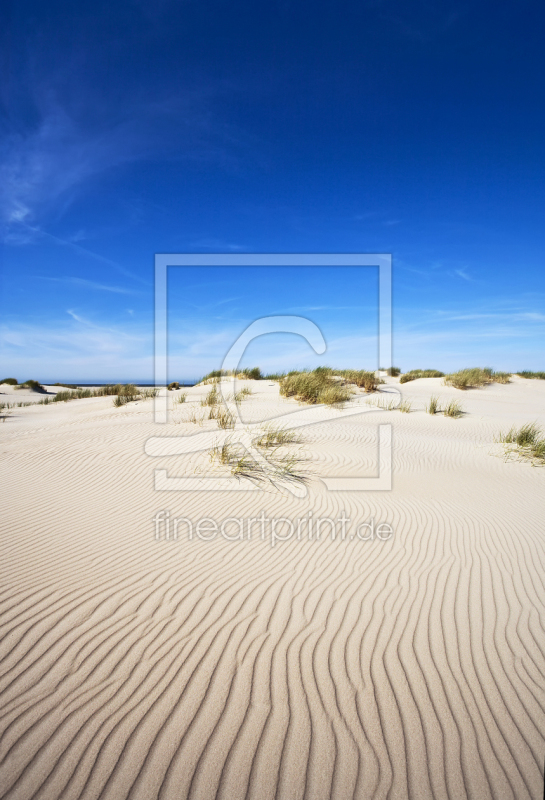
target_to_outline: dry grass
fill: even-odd
[[[545,372],[541,371],[523,371],[516,373],[518,376],[530,379],[540,379],[545,380]]]
[[[242,444],[234,443],[229,439],[222,444],[214,446],[209,452],[210,461],[218,463],[223,467],[227,467],[232,475],[238,478],[246,478],[258,482],[267,482],[275,485],[277,481],[291,481],[302,483],[308,481],[308,475],[301,467],[307,460],[297,455],[289,454],[279,454],[276,449],[271,453],[269,452],[264,462],[255,460]]]
[[[468,368],[445,376],[444,379],[444,384],[449,385],[462,390],[481,387],[493,383],[500,383],[505,384],[510,382],[511,373],[495,372],[490,368]]]
[[[276,448],[291,444],[301,443],[302,439],[295,431],[271,424],[265,424],[258,437],[254,441],[254,445],[259,448],[264,449]]]
[[[401,384],[422,378],[437,377],[443,377],[444,373],[438,370],[428,369],[424,370],[420,369],[414,369],[400,376],[400,382]]]
[[[440,412],[439,404],[439,400],[438,396],[431,396],[428,404],[426,407],[426,413],[434,415]]]
[[[182,393],[177,397],[176,402],[176,403],[181,404],[185,403],[187,398],[187,393]]]
[[[311,404],[325,404],[330,406],[342,404],[350,399],[352,392],[346,387],[333,380],[323,368],[310,372],[292,372],[280,379],[280,394],[286,397],[293,397],[299,401]]]
[[[456,418],[461,417],[464,413],[463,409],[460,402],[455,400],[450,400],[443,411],[444,415],[449,417]]]
[[[513,427],[505,434],[500,434],[497,440],[501,443],[512,446],[507,448],[507,453],[514,453],[518,454],[520,458],[530,460],[534,466],[541,466],[545,465],[545,439],[542,434],[542,429],[535,423],[528,423],[519,428]]]
[[[229,410],[222,407],[216,410],[215,418],[217,422],[219,428],[226,429],[233,429],[235,426],[235,419],[233,415],[229,411]]]
[[[201,402],[201,406],[214,406],[220,403],[221,399],[217,388],[217,384],[214,384],[206,396]]]
[[[409,401],[402,401],[399,406],[399,410],[403,413],[410,413],[412,407],[412,403]]]

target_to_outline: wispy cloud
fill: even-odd
[[[76,277],[64,277],[60,278],[47,276],[37,276],[42,280],[43,280],[94,290],[119,294],[130,295],[137,294],[134,290],[123,287],[108,285],[99,283],[85,279]]]

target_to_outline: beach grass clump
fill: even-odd
[[[4,384],[16,386],[18,385],[18,383],[17,379],[13,378],[6,378],[1,381],[0,380],[0,384]]]
[[[180,385],[179,382],[175,381],[170,383],[169,383],[167,388],[168,390],[169,391],[178,390],[180,389]]]
[[[435,396],[431,396],[428,404],[426,407],[426,412],[429,414],[434,415],[440,412],[439,404],[439,400],[438,396],[433,395]]]
[[[134,384],[126,384],[124,385],[118,385],[119,390],[113,402],[115,407],[120,407],[141,398],[141,395]]]
[[[490,368],[466,368],[454,373],[449,374],[444,377],[444,381],[445,385],[449,385],[462,390],[481,387],[493,383],[501,383],[505,384],[510,382],[511,373],[499,372],[495,372]]]
[[[455,400],[450,400],[443,411],[444,415],[449,417],[456,418],[461,417],[464,413],[460,402]]]
[[[393,366],[388,368],[380,367],[380,371],[385,371],[389,377],[398,377],[401,373],[401,369]]]
[[[337,374],[341,376],[349,383],[355,384],[357,387],[362,388],[368,393],[376,391],[379,384],[385,383],[373,371],[363,370],[341,370],[334,374]]]
[[[235,419],[233,415],[225,408],[221,407],[216,410],[215,417],[219,428],[224,429],[233,429],[235,426]]]
[[[51,385],[61,387],[63,388],[72,389],[74,390],[78,388],[77,385],[73,384],[68,384],[57,382],[55,382],[55,383]]]
[[[275,450],[267,453],[266,463],[258,462],[245,449],[241,444],[234,443],[229,439],[222,444],[214,446],[209,452],[210,461],[226,466],[234,477],[241,478],[245,477],[256,482],[266,481],[274,485],[277,480],[305,483],[308,479],[307,473],[301,468],[306,459],[294,454],[279,453]]]
[[[73,399],[75,393],[71,391],[60,391],[56,393],[55,397],[52,398],[52,402],[66,402]]]
[[[30,379],[21,384],[17,385],[17,389],[29,389],[34,392],[45,393],[45,388],[39,382],[35,380]]]
[[[187,393],[182,393],[176,398],[176,402],[179,404],[182,404],[186,402],[187,397]]]
[[[530,460],[536,465],[545,465],[545,440],[541,427],[536,423],[527,423],[519,428],[513,427],[505,434],[500,434],[497,441],[504,444],[513,446],[508,450],[517,452],[520,457]]]
[[[312,404],[326,404],[331,406],[341,404],[349,400],[352,394],[348,388],[333,380],[329,375],[322,371],[290,372],[280,380],[280,395],[287,397],[293,397],[301,402]]]
[[[409,401],[404,400],[406,401],[402,401],[398,407],[401,412],[404,413],[410,413],[412,408],[412,403]]]
[[[201,406],[214,406],[220,403],[220,397],[217,388],[217,384],[214,384],[207,394],[205,398],[201,402]]]
[[[521,371],[516,373],[520,377],[531,379],[538,379],[545,380],[545,372],[541,371]],[[8,381],[3,381],[6,382]]]
[[[263,376],[259,367],[254,367],[252,368],[245,368],[240,372],[238,376],[244,378],[254,380],[262,380]]]
[[[438,370],[430,369],[415,369],[401,375],[400,380],[401,384],[422,378],[430,378],[444,377],[444,373]]]
[[[272,422],[263,426],[261,432],[254,440],[255,446],[261,449],[270,449],[297,443],[301,443],[301,437],[294,431],[281,426],[276,426]]]

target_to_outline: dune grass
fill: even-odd
[[[221,399],[217,388],[217,384],[214,384],[207,394],[205,398],[201,400],[201,406],[214,406],[221,402]]]
[[[444,409],[443,412],[445,416],[453,418],[457,418],[463,416],[464,412],[460,402],[456,400],[450,400]]]
[[[449,385],[462,390],[481,387],[493,383],[500,383],[504,384],[510,382],[511,373],[499,372],[495,372],[490,368],[466,368],[454,373],[449,374],[444,377],[444,384]]]
[[[1,379],[0,384],[4,384],[16,386],[18,385],[18,383],[17,379],[13,378],[6,378],[2,380]]]
[[[178,390],[180,389],[180,385],[179,382],[175,381],[168,384],[167,389],[169,391]]]
[[[35,380],[30,379],[19,385],[13,384],[18,389],[29,389],[32,391],[40,393],[45,393],[46,391],[44,387],[39,382]]]
[[[240,478],[244,477],[257,482],[269,482],[274,485],[279,481],[292,481],[303,483],[308,480],[308,473],[301,467],[308,460],[296,454],[278,452],[282,444],[292,443],[288,434],[282,429],[274,429],[270,427],[263,430],[261,434],[253,443],[260,449],[267,449],[266,463],[257,462],[246,450],[241,443],[233,443],[231,439],[227,439],[223,444],[214,446],[209,452],[209,458],[211,462],[216,462],[229,469],[231,475]],[[277,444],[269,443],[276,438],[283,440]]]
[[[545,380],[545,372],[541,371],[522,371],[516,373],[518,376],[530,379],[538,379]]]
[[[406,400],[401,402],[398,408],[403,413],[410,413],[412,408],[412,403]]]
[[[401,384],[422,378],[437,377],[444,377],[444,373],[438,370],[430,369],[415,369],[401,375],[400,380]]]
[[[280,395],[287,397],[293,397],[299,401],[311,404],[325,404],[330,406],[342,404],[350,399],[352,392],[346,387],[333,380],[325,369],[319,369],[312,372],[290,372],[280,380]]]
[[[515,452],[522,458],[530,460],[535,465],[545,465],[545,439],[541,428],[535,423],[528,423],[518,428],[513,426],[506,434],[500,434],[497,440],[501,443],[513,446],[507,448],[508,452]]]
[[[294,431],[281,426],[277,426],[271,423],[263,426],[261,432],[254,440],[254,445],[259,448],[264,449],[278,448],[279,447],[302,442],[302,438]]]
[[[439,400],[438,396],[431,396],[428,404],[426,407],[426,413],[434,415],[440,412],[439,404]]]
[[[176,402],[179,404],[182,404],[186,402],[187,397],[187,393],[182,393],[176,398]]]

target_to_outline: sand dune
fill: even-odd
[[[514,378],[512,383],[464,392],[441,386],[441,379],[423,379],[400,387],[395,379],[382,389],[413,400],[413,414],[378,410],[366,414],[326,413],[301,429],[312,475],[304,498],[263,484],[257,491],[155,491],[154,469],[166,470],[170,476],[204,476],[210,462],[206,453],[153,457],[145,453],[148,438],[219,430],[213,421],[199,427],[183,421],[204,396],[206,387],[188,389],[188,403],[173,406],[167,425],[154,425],[152,400],[114,408],[110,397],[15,409],[1,426],[2,464],[1,570],[0,784],[5,800],[92,798],[151,800],[327,799],[542,798],[545,716],[545,469],[505,459],[493,439],[501,429],[535,420],[545,423],[545,382]],[[196,524],[201,519],[300,519],[349,518],[348,536],[295,537],[272,544],[269,526],[263,539],[257,522],[250,540],[189,538],[187,523],[180,524],[178,539],[156,538],[155,515],[162,510]],[[379,423],[393,424],[393,491],[327,491],[321,477],[373,476],[377,468],[376,428]],[[299,409],[295,402],[279,399],[277,385],[248,381],[255,393],[241,405],[246,420],[256,422]],[[467,415],[457,420],[423,413],[430,394],[462,400]],[[357,526],[372,520],[392,526],[393,536],[364,541],[356,535]],[[224,529],[235,539],[234,522]]]

